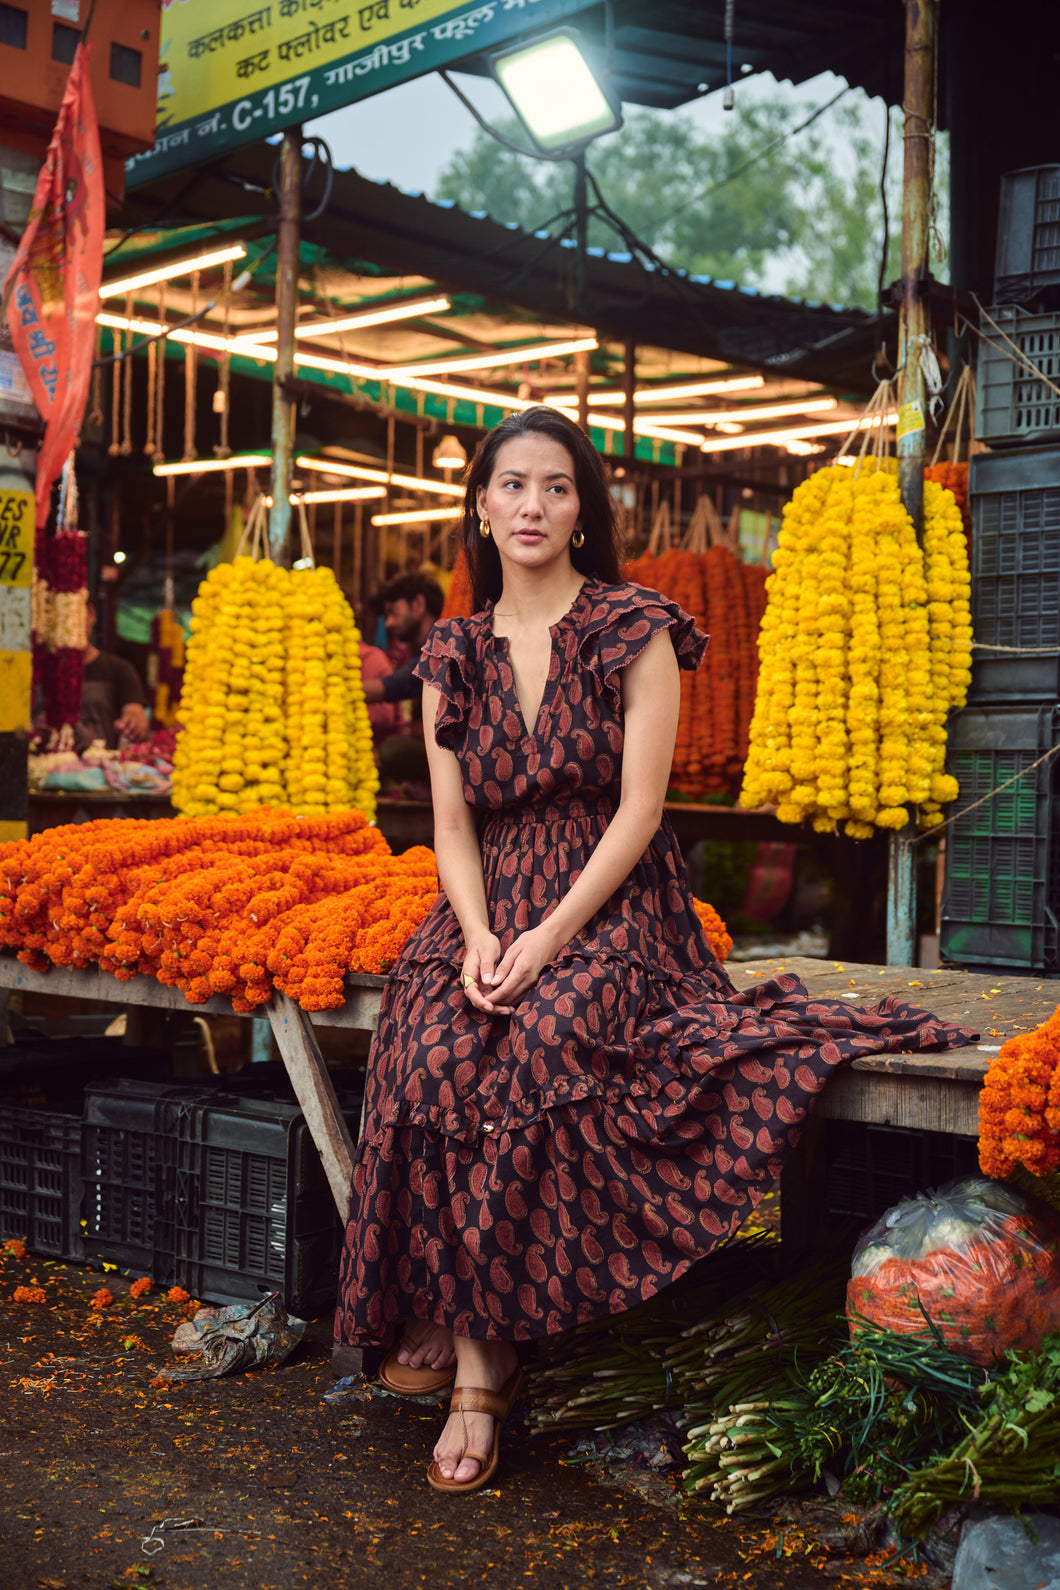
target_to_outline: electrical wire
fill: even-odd
[[[671,215],[679,214],[693,204],[698,203],[745,173],[760,161],[791,138],[804,131],[851,90],[851,85],[847,84],[829,100],[819,107],[801,123],[785,131],[708,187],[695,194],[671,211]]]
[[[890,244],[889,209],[887,195],[887,182],[889,157],[891,109],[889,105],[885,103],[885,131],[882,166],[879,187],[883,218],[883,238],[878,280],[877,309],[881,315],[884,307],[882,303]]]

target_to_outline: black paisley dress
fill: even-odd
[[[775,1182],[813,1100],[838,1065],[858,1054],[962,1046],[975,1035],[889,997],[870,1011],[809,997],[793,975],[737,990],[714,957],[697,916],[679,848],[666,818],[625,884],[560,952],[510,1017],[488,1017],[468,1004],[461,990],[462,933],[444,894],[408,943],[387,982],[367,1087],[364,1131],[357,1151],[335,1319],[339,1344],[390,1346],[406,1318],[438,1322],[463,1335],[525,1341],[631,1307],[653,1295],[733,1231]],[[466,800],[476,811],[489,907],[502,947],[539,921],[578,877],[617,804],[622,758],[621,672],[658,632],[668,629],[681,667],[697,668],[707,643],[687,614],[652,590],[589,579],[553,633],[550,669],[537,721],[523,724],[505,639],[493,636],[490,611],[434,626],[416,670],[442,697],[435,734],[459,758]]]

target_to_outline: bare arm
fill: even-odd
[[[678,665],[669,633],[660,633],[622,673],[624,721],[623,768],[619,806],[582,873],[545,921],[514,939],[491,978],[481,969],[485,995],[479,1008],[504,1013],[511,1011],[525,990],[535,982],[541,970],[621,886],[647,848],[661,821],[675,743],[680,699]]]
[[[468,998],[480,1009],[488,1008],[476,985],[491,981],[501,948],[489,921],[479,841],[473,814],[464,799],[461,775],[455,754],[437,744],[433,731],[441,698],[432,686],[423,686],[423,727],[431,779],[435,851],[440,882],[461,926],[465,943],[464,978],[473,977],[477,982],[464,988]]]

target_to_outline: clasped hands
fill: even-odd
[[[494,934],[485,935],[469,947],[462,968],[462,980],[465,996],[476,1009],[491,1015],[512,1015],[521,996],[537,981],[542,969],[557,951],[544,924],[517,936],[502,956],[500,941]]]

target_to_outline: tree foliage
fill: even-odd
[[[801,132],[811,110],[778,97],[746,100],[726,119],[719,137],[707,136],[682,112],[631,111],[621,131],[590,146],[587,165],[608,205],[633,235],[671,265],[719,281],[844,305],[875,307],[884,241],[884,217],[880,191],[885,123],[880,105],[853,93]],[[519,156],[480,130],[469,148],[455,154],[439,178],[434,195],[529,230],[556,229],[572,219],[573,167],[569,162],[549,163]],[[899,258],[901,149],[896,113],[892,113],[888,190],[889,243],[884,282],[897,276]],[[599,214],[591,217],[589,245],[620,251],[626,247],[619,228]],[[516,142],[526,139],[511,123],[501,129]]]

